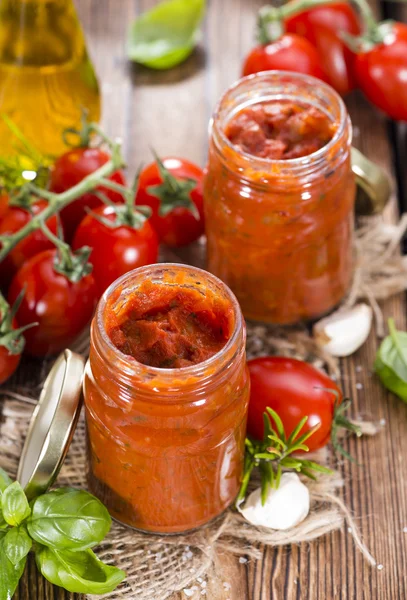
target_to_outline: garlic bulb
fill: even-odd
[[[280,486],[276,489],[271,488],[268,492],[265,504],[262,506],[261,497],[261,488],[257,489],[249,495],[243,507],[239,509],[244,518],[252,524],[278,530],[286,530],[298,524],[304,520],[308,514],[310,505],[309,490],[300,480],[297,474],[293,473],[283,473],[280,482]]]
[[[360,303],[351,308],[338,311],[316,323],[313,328],[313,334],[315,339],[332,355],[338,357],[345,357],[352,354],[363,345],[367,338],[371,329],[373,313],[372,308],[366,304]]]

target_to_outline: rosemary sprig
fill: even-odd
[[[307,415],[300,421],[291,434],[287,437],[283,424],[278,414],[272,409],[268,407],[263,415],[264,423],[264,435],[263,440],[257,441],[247,438],[242,483],[237,500],[238,504],[245,498],[249,482],[254,469],[258,467],[261,478],[261,498],[264,505],[269,488],[278,488],[283,470],[293,470],[315,480],[314,472],[330,474],[331,470],[313,461],[291,456],[300,450],[308,452],[309,448],[305,443],[315,432],[319,428],[319,424],[300,436],[300,432],[308,419]]]

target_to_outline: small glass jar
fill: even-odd
[[[235,500],[241,483],[249,389],[249,379],[245,356],[245,325],[236,298],[224,284],[211,274],[193,267],[174,264],[163,264],[144,267],[131,272],[112,284],[101,299],[91,328],[90,356],[85,375],[84,388],[89,455],[89,483],[91,491],[103,501],[114,518],[139,530],[164,534],[183,532],[203,525],[221,513]],[[145,365],[122,353],[114,346],[106,332],[106,320],[123,310],[140,285],[147,281],[164,286],[187,287],[205,295],[210,293],[229,306],[233,331],[222,349],[204,362],[182,368],[158,368]]]
[[[343,101],[333,89],[321,81],[303,74],[272,71],[243,78],[230,88],[221,99],[211,122],[209,160],[204,186],[204,202],[208,251],[208,270],[222,279],[235,293],[246,318],[280,324],[288,324],[316,318],[333,309],[342,299],[350,286],[353,270],[353,233],[355,181],[351,166],[351,124]],[[319,150],[307,156],[286,160],[260,158],[246,153],[228,140],[224,130],[232,117],[246,107],[274,100],[285,100],[315,107],[324,112],[336,126],[333,138]]]

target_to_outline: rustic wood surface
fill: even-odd
[[[407,533],[402,530],[407,527],[407,481],[405,463],[407,452],[407,408],[401,401],[386,393],[371,372],[377,341],[373,332],[368,342],[356,355],[342,363],[342,381],[345,392],[354,399],[354,411],[374,420],[384,419],[386,423],[383,433],[374,438],[348,441],[348,449],[363,466],[345,463],[340,467],[346,481],[343,497],[355,516],[365,542],[384,569],[380,570],[369,568],[355,548],[346,529],[309,544],[265,550],[261,562],[243,564],[228,555],[222,559],[231,564],[233,589],[224,596],[233,600],[334,600],[395,600],[407,598]],[[210,0],[201,45],[185,64],[169,72],[154,72],[130,65],[125,58],[124,45],[128,24],[138,13],[155,4],[155,0],[75,0],[88,39],[88,47],[100,78],[103,97],[103,124],[109,134],[122,137],[130,174],[134,174],[136,166],[151,159],[150,147],[162,155],[171,154],[184,156],[204,165],[207,146],[207,126],[213,107],[223,90],[238,77],[242,58],[252,43],[256,11],[265,0]],[[357,92],[346,99],[355,129],[355,144],[370,158],[382,165],[393,178],[396,188],[394,148],[405,144],[405,132],[395,128],[369,106]],[[21,600],[71,600],[80,598],[49,585],[37,573],[35,566],[31,560],[15,597]],[[387,302],[384,313],[395,316],[398,327],[406,330],[406,305],[404,295]],[[406,181],[399,172],[400,205],[405,207]],[[385,213],[391,221],[396,216],[396,193],[392,205]],[[19,370],[18,379],[29,382],[28,370]],[[178,593],[173,600],[181,600],[184,596]],[[179,258],[187,261],[188,255],[184,253]]]

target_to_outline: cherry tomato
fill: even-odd
[[[154,162],[149,165],[141,172],[136,197],[136,204],[149,206],[152,210],[151,223],[163,243],[173,247],[180,247],[191,243],[200,237],[204,232],[203,196],[202,187],[203,172],[201,168],[187,160],[173,157],[168,157],[160,161],[164,169],[164,173],[159,163]],[[197,212],[195,216],[187,204],[192,203]],[[163,211],[167,213],[162,217]]]
[[[95,209],[94,213],[86,216],[81,223],[78,228],[73,241],[73,250],[85,245],[92,247],[92,252],[88,260],[93,266],[92,273],[95,279],[99,296],[103,293],[108,286],[119,277],[129,271],[138,267],[157,262],[158,254],[158,237],[148,220],[139,230],[129,226],[123,225],[112,228],[97,220],[94,215],[101,217],[113,222],[115,218],[114,207],[103,206]]]
[[[361,30],[359,19],[357,14],[350,4],[342,2],[338,2],[329,5],[312,8],[285,19],[285,26],[287,31],[305,37],[316,49],[321,61],[322,67],[327,75],[328,81],[340,94],[344,95],[357,86],[354,71],[354,65],[355,55],[347,46],[341,37],[343,32],[356,36],[360,34]]]
[[[57,193],[63,192],[77,184],[88,175],[102,166],[109,160],[110,156],[105,152],[99,148],[77,148],[67,152],[57,159],[51,172],[50,183],[50,190]],[[86,214],[86,208],[93,209],[104,203],[93,191],[85,194],[64,208],[61,212],[61,218],[64,229],[65,238],[69,243],[73,238],[74,234],[77,227]],[[107,196],[114,203],[123,202],[123,197],[116,191],[101,186],[96,189]],[[125,185],[125,177],[121,171],[117,171],[107,178],[114,182]]]
[[[262,357],[248,361],[251,383],[251,391],[248,416],[248,434],[256,439],[263,439],[263,414],[267,407],[274,409],[281,418],[287,435],[291,433],[305,415],[309,417],[301,431],[301,435],[319,423],[321,427],[307,440],[306,444],[311,451],[322,447],[327,444],[330,438],[334,413],[335,403],[342,401],[342,394],[337,385],[327,376],[309,364],[295,359],[280,357]]]
[[[6,257],[2,262],[0,268],[0,283],[3,288],[7,288],[13,276],[26,260],[43,251],[54,247],[53,243],[46,237],[42,231],[37,229],[24,239],[20,241],[17,245]],[[39,200],[31,206],[31,212],[27,209],[13,206],[9,206],[0,219],[0,235],[7,235],[17,232],[31,220],[32,216],[38,214],[47,207],[47,202],[43,200]],[[52,216],[47,221],[47,226],[55,235],[57,231],[57,220],[56,216]]]
[[[243,76],[263,71],[272,70],[281,70],[298,72],[310,75],[318,78],[327,81],[327,77],[324,72],[320,58],[315,48],[305,39],[295,34],[287,33],[276,41],[264,45],[260,45],[253,48],[246,58],[243,67]]]
[[[18,367],[21,358],[21,354],[17,353],[12,353],[6,346],[2,344],[2,336],[6,334],[6,332],[2,332],[0,326],[0,385],[10,378]],[[15,330],[19,328],[15,319],[14,318],[12,321],[12,329]],[[0,312],[0,325],[2,321],[2,315]]]
[[[360,88],[370,101],[390,117],[396,120],[407,121],[407,25],[400,23],[389,24],[383,23],[378,27],[383,29],[384,42],[376,45],[369,51],[361,52],[357,55],[355,66],[356,74]]]
[[[1,219],[8,209],[9,204],[8,206],[9,199],[8,194],[4,192],[0,192],[0,217]]]
[[[28,260],[19,270],[14,277],[10,286],[8,298],[10,304],[14,303],[21,292],[25,288],[25,294],[17,313],[17,319],[20,327],[37,321],[39,325],[24,332],[26,343],[24,351],[33,356],[41,357],[60,352],[71,344],[91,320],[97,299],[96,286],[92,275],[87,275],[74,284],[63,275],[58,273],[53,269],[57,250],[47,250]]]

